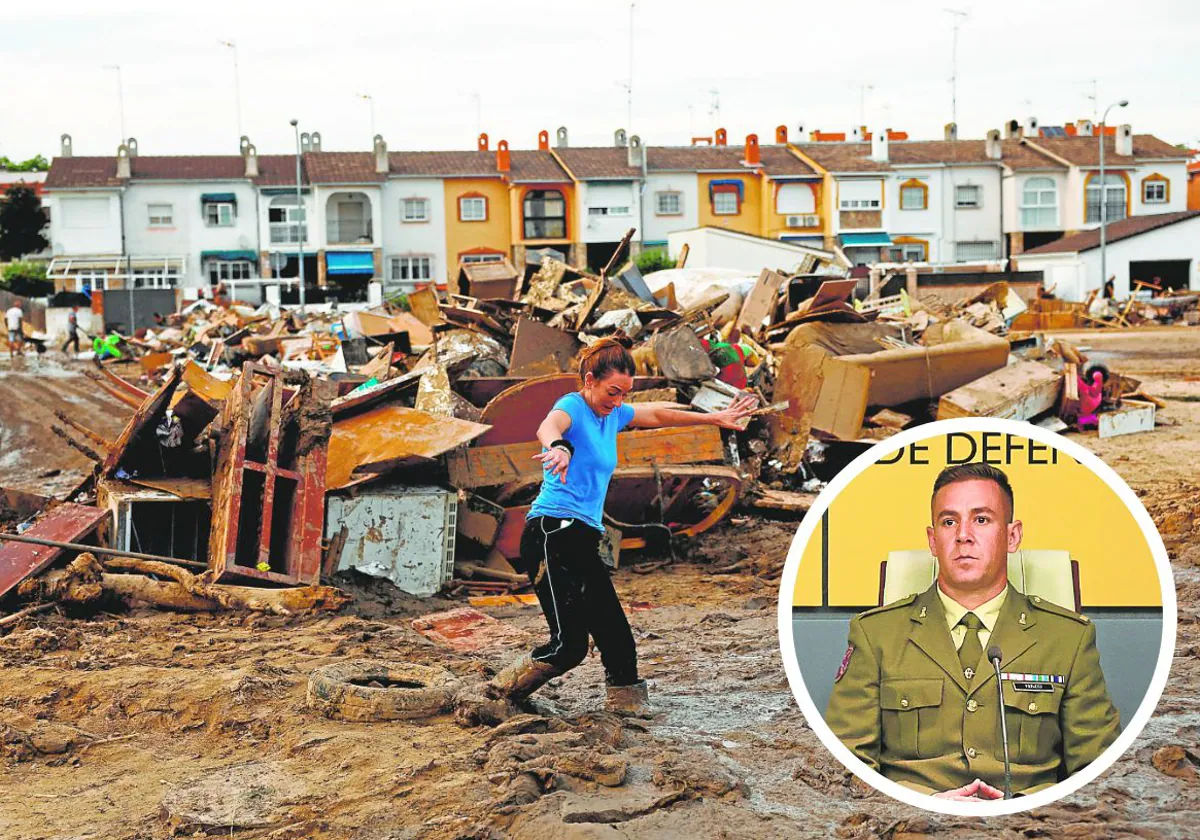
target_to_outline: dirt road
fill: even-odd
[[[1171,678],[1158,710],[1132,751],[1086,791],[1038,812],[985,822],[922,813],[892,802],[859,783],[826,753],[794,705],[780,662],[775,621],[776,583],[745,575],[712,573],[722,563],[749,556],[759,568],[780,568],[796,525],[747,517],[708,535],[692,554],[708,564],[682,563],[643,576],[625,568],[615,576],[661,716],[647,723],[624,723],[596,711],[602,695],[602,672],[596,657],[541,692],[536,714],[496,729],[458,727],[448,715],[422,722],[343,723],[316,716],[304,704],[307,675],[315,666],[362,657],[446,666],[465,680],[481,679],[511,652],[453,653],[412,632],[411,618],[460,603],[399,598],[377,586],[355,587],[356,604],[344,615],[290,621],[279,617],[186,616],[146,611],[78,617],[49,614],[19,624],[0,640],[0,835],[7,839],[158,838],[204,834],[250,838],[583,838],[1004,837],[1194,837],[1200,820],[1200,634],[1197,623],[1200,600],[1200,329],[1075,337],[1168,402],[1167,425],[1149,433],[1101,442],[1092,434],[1074,436],[1114,466],[1140,493],[1169,543],[1179,593],[1180,631]],[[37,469],[79,470],[87,464],[44,430],[49,406],[64,399],[105,434],[115,435],[124,414],[81,377],[38,378],[8,369],[0,359],[0,484],[38,492]],[[504,607],[486,611],[535,638],[543,631],[535,608]],[[597,757],[624,778],[580,779],[578,767]],[[32,453],[52,453],[31,468]]]

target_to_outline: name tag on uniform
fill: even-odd
[[[1001,680],[1007,680],[1012,682],[1015,691],[1039,693],[1053,693],[1055,685],[1065,685],[1065,677],[1060,675],[1017,673],[1002,672],[1000,676]]]

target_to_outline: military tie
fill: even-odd
[[[978,662],[982,654],[982,647],[979,637],[979,630],[984,627],[983,622],[972,612],[967,612],[959,622],[966,629],[963,641],[958,651],[960,662],[964,669],[964,675],[968,681],[972,680],[975,674],[975,666]]]

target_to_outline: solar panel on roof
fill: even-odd
[[[1066,137],[1067,135],[1063,126],[1043,126],[1040,130],[1041,137],[1051,138]]]

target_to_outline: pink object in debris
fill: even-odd
[[[1079,406],[1080,414],[1077,421],[1077,427],[1081,429],[1098,427],[1098,419],[1095,413],[1103,401],[1103,376],[1101,372],[1095,370],[1092,375],[1093,382],[1089,385],[1081,376],[1078,380]]]

